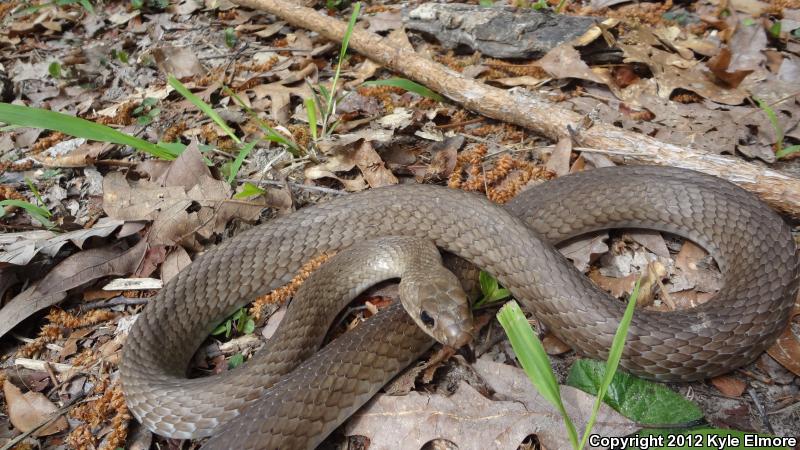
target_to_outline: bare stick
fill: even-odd
[[[567,126],[577,130],[584,116],[536,97],[493,87],[472,79],[408,50],[396,48],[380,36],[364,30],[355,29],[350,39],[350,47],[383,66],[427,86],[466,108],[482,115],[524,127],[556,141],[563,137],[570,137]],[[654,164],[687,168],[711,174],[735,183],[755,193],[778,210],[800,217],[800,181],[796,178],[734,158],[665,143],[641,134],[620,129],[611,125],[598,123],[577,134],[577,146],[613,150],[609,157],[619,163],[634,164]],[[333,41],[341,41],[346,31],[346,23],[288,0],[233,0],[235,3],[271,13],[296,26],[314,31]]]

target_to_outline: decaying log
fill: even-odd
[[[350,48],[393,71],[423,84],[470,110],[485,116],[524,127],[556,141],[560,138],[569,136],[568,126],[579,131],[584,116],[531,95],[523,95],[486,85],[421,56],[412,51],[395,48],[381,37],[368,31],[355,29],[350,40]],[[647,136],[617,128],[609,124],[597,123],[587,129],[580,131],[575,138],[578,146],[609,150],[609,158],[619,163],[638,164],[653,164],[688,168],[707,173],[729,180],[758,195],[777,210],[800,217],[800,180],[766,168],[734,158],[665,143]],[[340,20],[326,16],[312,9],[297,5],[288,0],[233,0],[236,4],[266,11],[296,26],[314,31],[331,40],[340,42],[346,31],[346,24]]]
[[[409,11],[405,17],[405,26],[410,29],[431,34],[446,47],[451,48],[466,46],[479,52],[483,55],[498,58],[531,58],[543,56],[554,47],[583,35],[598,19],[594,17],[582,17],[557,14],[544,10],[537,11],[532,8],[519,8],[503,6],[496,6],[489,8],[478,5],[439,3],[425,3]]]

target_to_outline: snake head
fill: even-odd
[[[455,275],[442,266],[432,270],[403,277],[400,283],[400,299],[408,313],[417,325],[438,342],[454,348],[458,348],[473,340],[473,324],[472,315],[467,296],[463,290],[459,281]]]

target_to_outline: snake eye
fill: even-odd
[[[419,317],[423,324],[429,328],[433,328],[435,324],[435,320],[427,311],[423,310],[421,312]]]

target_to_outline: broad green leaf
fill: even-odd
[[[226,332],[226,323],[230,323],[230,320],[226,320],[228,321],[222,323],[215,328],[211,333],[214,336],[222,334]]]
[[[388,86],[397,87],[440,102],[445,101],[444,97],[437,93],[422,85],[407,79],[401,78],[389,78],[389,79],[369,81],[362,84],[365,86]]]
[[[241,144],[241,140],[236,136],[234,132],[212,107],[201,99],[192,93],[176,78],[172,75],[168,75],[168,83],[180,94],[188,100],[210,118],[233,140],[238,144]]]
[[[563,405],[560,395],[560,389],[551,368],[549,360],[541,342],[535,334],[516,301],[512,300],[504,305],[497,314],[498,320],[508,336],[515,354],[532,384],[542,396],[558,409],[565,423],[573,448],[578,449],[578,438],[576,430]]]
[[[623,372],[616,372],[607,390],[604,401],[624,416],[641,424],[682,424],[702,418],[704,414],[696,405],[663,385],[638,378]],[[566,383],[571,386],[576,387],[592,395],[597,395],[599,386],[605,377],[606,370],[605,363],[586,359],[582,359],[575,362],[571,368]]]
[[[83,138],[96,141],[127,145],[162,159],[172,160],[176,158],[172,152],[144,140],[120,132],[112,128],[80,118],[48,110],[4,103],[0,103],[0,122],[19,126],[55,130],[71,136]]]
[[[244,325],[241,331],[244,334],[251,334],[254,332],[255,328],[255,323],[253,319],[249,317],[244,321]]]
[[[245,182],[242,188],[242,191],[238,193],[233,196],[234,199],[244,199],[256,195],[261,195],[265,193],[265,190],[249,182]]]
[[[231,356],[228,362],[228,365],[229,369],[233,369],[243,364],[244,360],[244,356],[240,353]]]

